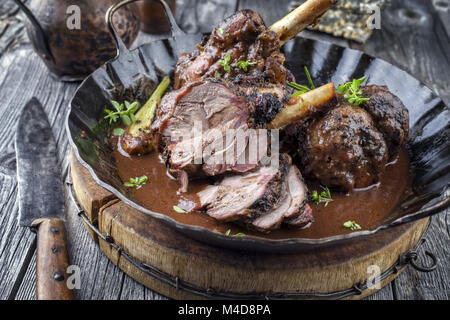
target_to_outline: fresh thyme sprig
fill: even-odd
[[[358,106],[362,103],[370,100],[370,98],[366,98],[362,97],[362,90],[359,89],[360,85],[366,80],[366,76],[361,77],[363,78],[358,79],[354,79],[350,82],[348,82],[339,86],[337,90],[336,90],[338,94],[344,94],[344,98],[348,100],[351,104]]]
[[[298,91],[294,93],[291,97],[295,97],[305,93],[311,90],[309,87],[295,83],[296,82],[287,82],[286,85]]]
[[[226,54],[223,60],[219,60],[218,62],[222,67],[223,65],[224,70],[229,73],[231,72],[231,68],[229,64],[231,57],[229,53],[227,54]]]
[[[224,235],[229,236],[234,236],[232,237],[241,236],[245,236],[245,234],[243,233],[237,233],[233,235],[231,235],[231,229],[228,229],[224,234]],[[216,231],[214,232],[221,233],[220,231]]]
[[[142,175],[144,176],[134,178],[130,178],[129,181],[124,183],[124,186],[129,187],[136,187],[134,188],[139,189],[148,181],[148,177],[146,175]]]
[[[256,62],[240,61],[236,64],[236,67],[240,68],[244,70],[246,73],[248,70],[248,66],[256,64]]]
[[[304,70],[306,75],[312,91],[312,89],[315,89],[315,86],[312,80],[309,72],[306,66],[304,66]]]
[[[116,101],[112,100],[111,103],[116,111],[105,109],[107,116],[103,117],[106,119],[109,119],[109,123],[115,123],[120,118],[124,125],[128,126],[136,121],[134,114],[139,107],[139,103],[135,102],[131,103],[127,101],[121,104]]]
[[[293,82],[287,82],[286,84],[290,87],[294,89],[299,90],[290,97],[296,97],[307,92],[312,90],[315,89],[315,86],[312,80],[309,72],[306,66],[304,66],[305,73],[307,77],[310,87]]]
[[[324,207],[327,207],[328,203],[333,201],[332,196],[331,198],[331,193],[328,187],[324,187],[322,186],[320,187],[324,190],[319,194],[318,191],[314,190],[311,195],[311,201],[318,205],[321,203],[324,203]]]
[[[344,227],[348,228],[353,231],[361,229],[361,226],[354,221],[348,221],[343,224]]]

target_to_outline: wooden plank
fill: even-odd
[[[386,60],[404,69],[428,85],[450,104],[450,81],[448,72],[442,72],[442,70],[450,70],[450,61],[449,57],[450,49],[449,33],[446,33],[448,11],[436,13],[430,2],[417,0],[411,1],[394,0],[392,6],[388,8],[382,13],[381,24],[382,30],[375,30],[372,36],[367,43],[363,45],[347,41],[337,42],[334,37],[331,42],[361,50],[369,54]],[[397,292],[385,288],[368,299],[390,299],[394,297],[401,299],[407,299],[414,296],[428,299],[440,296],[448,296],[450,288],[449,282],[450,276],[438,271],[425,275],[409,269],[394,281]],[[450,262],[447,257],[450,249],[449,235],[439,234],[444,230],[449,230],[448,223],[450,219],[446,218],[447,223],[441,222],[440,228],[435,225],[439,222],[434,220],[428,236],[430,240],[428,245],[432,247],[439,247],[437,254],[441,264],[439,270],[450,270]],[[283,0],[276,1],[270,4],[271,8],[267,10],[266,4],[256,0],[240,0],[239,9],[248,8],[253,9],[261,14],[267,24],[271,24],[282,16],[282,10],[286,5]],[[319,33],[307,31],[300,34],[309,38],[328,41],[327,36],[323,36]],[[405,16],[409,14],[415,18],[409,20]],[[440,214],[448,218],[449,212]],[[433,287],[437,288],[435,293],[431,293]],[[419,27],[412,26],[419,21]],[[416,284],[423,280],[422,286]],[[443,242],[442,246],[435,244]]]
[[[69,252],[71,260],[71,264],[78,266],[81,272],[81,288],[75,291],[75,295],[76,299],[84,300],[99,299],[113,300],[124,299],[135,299],[139,300],[148,299],[162,299],[163,297],[149,290],[126,275],[118,268],[102,253],[86,231],[80,219],[76,214],[76,210],[75,206],[67,195],[66,199],[67,215],[66,225],[70,241]],[[31,260],[19,289],[15,298],[23,300],[35,299],[35,288],[36,274],[35,260]]]
[[[12,139],[20,110],[28,98],[35,94],[44,101],[58,141],[59,151],[63,172],[67,171],[67,139],[63,125],[66,107],[76,85],[56,82],[49,77],[43,64],[26,43],[23,25],[10,17],[16,17],[4,7],[15,8],[11,1],[1,1],[0,6],[0,58],[0,94],[0,112],[9,116],[0,118],[0,155],[0,280],[2,284],[0,291],[0,298],[33,298],[34,288],[33,277],[35,272],[33,260],[34,236],[25,229],[21,230],[16,224],[17,212],[15,177],[15,157]],[[443,68],[448,68],[448,38],[443,37],[445,29],[439,19],[433,19],[433,28],[436,32],[430,34],[416,28],[400,28],[390,21],[386,32],[383,18],[381,35],[376,31],[367,44],[367,48],[360,47],[372,54],[398,64],[408,70],[409,65],[414,65],[414,69],[424,73],[423,80],[432,87],[437,86],[436,92],[450,92],[447,86],[450,82]],[[88,299],[93,297],[115,299],[135,296],[131,293],[135,287],[139,293],[135,297],[148,299],[159,297],[146,288],[141,295],[141,286],[120,271],[107,260],[90,239],[77,217],[68,226],[70,236],[77,242],[71,250],[71,256],[83,271],[82,278],[82,288],[77,294],[77,298]],[[395,282],[395,293],[397,298],[406,299],[413,297],[429,298],[448,297],[449,283],[448,239],[449,219],[447,211],[443,222],[433,222],[429,244],[431,248],[439,247],[438,257],[441,263],[438,270],[425,276],[429,280],[422,282],[424,275],[408,270]],[[177,17],[186,31],[192,30],[207,31],[221,21],[213,16],[216,12],[214,5],[219,0],[208,2],[210,16],[199,14],[194,20],[183,6],[184,1],[179,1]],[[217,10],[218,16],[231,14],[236,1],[229,1],[230,5],[224,10]],[[190,2],[191,10],[202,10],[203,1]],[[265,17],[266,22],[273,21],[285,14],[280,9],[277,18]],[[384,289],[369,298],[381,298],[385,296],[383,292],[389,289]],[[245,3],[251,2],[255,5],[263,1],[241,1],[239,7],[246,7]],[[4,20],[6,11],[11,27],[5,28]],[[411,2],[411,6],[414,10],[416,4],[428,6],[416,0]],[[285,0],[270,3],[276,3],[274,10],[278,9]],[[69,216],[75,212],[72,206],[68,212]]]
[[[289,12],[289,6],[290,0],[265,1],[251,0],[240,0],[238,8],[239,10],[248,9],[252,10],[258,13],[263,19],[266,25],[271,25]]]
[[[0,192],[1,196],[0,219],[0,278],[2,285],[0,289],[0,299],[14,298],[34,253],[35,245],[35,235],[27,229],[18,226],[17,217],[18,213],[17,190],[15,172],[15,154],[13,144],[15,129],[22,107],[31,96],[35,95],[42,99],[48,97],[55,86],[50,85],[51,79],[46,75],[45,70],[39,59],[33,52],[30,47],[24,44],[23,30],[21,23],[13,16],[18,13],[16,6],[7,5],[3,1],[0,8],[1,21],[12,24],[0,30],[0,97],[2,101],[0,111],[4,115],[0,120],[0,137],[1,135],[0,148],[1,159],[0,166],[1,177]],[[63,91],[58,100],[47,100],[45,106],[49,113],[50,123],[61,122],[64,116],[60,110],[64,103],[60,98],[67,98],[71,94]],[[56,134],[60,147],[62,142],[61,134]],[[59,150],[61,156],[66,150],[62,146]],[[62,127],[55,128],[55,132],[61,133]],[[61,87],[61,83],[56,86]]]
[[[213,1],[209,0],[177,0],[176,15],[176,19],[182,30],[188,33],[196,33],[211,32],[212,28],[216,26],[226,17],[234,13],[237,7],[238,0],[228,0],[224,1],[216,0]]]
[[[70,163],[71,167],[71,177],[74,186],[85,186],[82,188],[74,188],[74,192],[77,199],[80,199],[79,203],[91,223],[97,226],[98,220],[98,213],[100,208],[111,200],[116,199],[114,195],[105,189],[99,188],[93,179],[86,179],[86,177],[91,177],[89,173],[76,159],[75,154],[71,154],[71,159]],[[88,228],[88,231],[96,243],[98,241],[97,235]],[[97,199],[94,201],[88,201],[91,199]],[[84,173],[82,174],[76,174],[78,173]]]
[[[12,1],[2,1],[0,4],[0,56],[6,51],[13,47],[17,44],[24,42],[25,37],[24,30],[24,26],[21,22],[22,18],[19,14],[19,7]],[[28,1],[24,1],[25,4]]]
[[[401,274],[396,280],[394,293],[396,298],[400,300],[427,300],[431,299],[444,300],[450,300],[450,234],[449,232],[450,210],[433,217],[432,223],[426,236],[427,240],[420,251],[418,265],[429,265],[430,259],[425,257],[424,250],[430,251],[437,257],[439,262],[436,270],[430,273],[425,273],[419,272],[410,267]]]
[[[450,40],[444,26],[432,4],[431,1],[413,0],[407,1],[393,0],[392,5],[382,12],[381,19],[381,30],[374,30],[370,39],[363,45],[353,43],[352,47],[363,51],[369,54],[385,60],[405,70],[434,90],[446,103],[450,106],[450,83],[449,72],[443,72],[450,69]]]
[[[9,299],[13,297],[24,274],[27,266],[32,256],[35,245],[35,235],[29,229],[20,227],[17,220],[18,210],[18,202],[16,201],[17,193],[17,183],[15,177],[7,176],[0,173],[0,212],[2,213],[0,216],[0,284],[0,299]]]
[[[238,10],[250,9],[260,14],[264,21],[267,26],[269,26],[284,16],[289,12],[291,0],[264,1],[252,0],[239,0]],[[338,38],[328,34],[309,30],[305,30],[297,35],[305,38],[331,42],[332,43],[346,47],[350,47],[350,42],[347,40],[342,38]]]
[[[365,300],[393,300],[394,298],[392,286],[392,282],[380,290],[371,295],[370,295],[363,299]],[[396,279],[392,280],[395,281],[396,281]]]
[[[440,21],[443,25],[445,29],[447,34],[447,38],[449,38],[450,40],[450,2],[447,0],[432,0],[432,3],[434,8],[439,16],[440,20]]]
[[[436,12],[431,2],[418,0],[406,1],[394,0],[389,8],[382,12],[381,21],[382,30],[376,30],[365,45],[353,44],[352,47],[362,50],[369,54],[386,60],[400,67],[410,73],[433,89],[450,106],[450,74],[442,70],[450,70],[450,42],[448,33],[442,19],[447,14],[443,12]],[[425,246],[433,251],[440,261],[438,269],[430,274],[419,273],[410,267],[394,281],[393,294],[396,299],[448,299],[450,290],[450,262],[448,258],[450,250],[449,231],[449,211],[440,214],[434,219],[427,234],[428,242]]]
[[[34,251],[32,258],[28,266],[26,273],[14,298],[16,300],[36,300],[36,267],[35,269],[36,263],[36,251]]]
[[[75,206],[69,198],[66,198],[67,215],[66,226],[68,232],[70,261],[72,265],[78,266],[81,272],[81,288],[75,291],[75,298],[80,300],[97,299],[106,299],[117,300],[120,296],[121,289],[124,277],[124,274],[109,261],[101,252],[98,247],[86,231],[80,219],[76,214]],[[35,260],[32,260],[28,268],[17,294],[16,299],[35,299],[36,269]]]
[[[203,287],[211,286],[218,290],[238,292],[242,290],[250,292],[267,290],[288,291],[283,286],[289,284],[302,291],[326,292],[339,290],[349,287],[356,282],[365,279],[367,266],[376,262],[384,271],[398,259],[398,254],[404,252],[408,246],[408,241],[415,242],[408,226],[403,226],[383,235],[358,243],[358,248],[353,247],[357,244],[348,244],[344,250],[340,246],[338,253],[331,249],[318,251],[312,256],[304,254],[283,256],[278,254],[275,260],[271,255],[243,254],[223,249],[219,251],[215,250],[206,245],[185,238],[177,232],[115,199],[101,208],[99,214],[99,229],[104,235],[111,236],[116,244],[138,261],[143,261],[179,278]],[[162,285],[132,265],[107,243],[100,239],[100,248],[111,260],[134,279],[171,297],[188,297],[182,292],[175,292],[172,288]],[[73,166],[73,175],[86,176],[73,182],[92,179],[87,171],[79,166]],[[251,289],[244,289],[245,281],[235,282],[236,277],[230,276],[238,272],[240,278],[250,282]],[[289,283],[281,279],[273,281],[275,275],[279,276],[285,273],[289,274]],[[335,274],[346,273],[349,284],[344,282],[343,277],[334,282]],[[101,187],[88,183],[84,185],[74,185],[75,188]],[[259,261],[256,265],[265,265],[264,270],[254,269],[255,259]],[[263,276],[268,269],[270,274],[270,279]],[[86,199],[91,202],[99,201],[97,199]],[[203,272],[195,272],[200,266]],[[92,195],[99,194],[95,192],[87,192]],[[350,256],[350,260],[345,259],[346,254]],[[327,279],[327,281],[317,281],[317,279]],[[326,267],[323,266],[323,261],[327,261]],[[258,277],[258,281],[254,281],[254,276]],[[346,264],[351,260],[351,267]],[[245,263],[249,258],[251,263]],[[330,285],[337,286],[329,289]],[[85,197],[79,201],[86,201]],[[226,281],[220,277],[227,277]],[[302,278],[295,282],[297,277]],[[402,247],[397,247],[394,242]],[[287,270],[286,265],[291,266]]]

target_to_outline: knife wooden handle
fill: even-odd
[[[32,227],[37,228],[37,238],[36,281],[36,294],[38,300],[69,300],[73,299],[73,292],[67,285],[68,274],[66,273],[69,263],[68,252],[66,242],[66,231],[62,220],[55,218],[44,218],[34,221]]]

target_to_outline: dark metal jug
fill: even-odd
[[[28,9],[21,0],[14,0],[24,12],[28,18],[26,25],[28,36],[35,50],[45,63],[53,76],[60,80],[67,81],[75,81],[83,79],[104,63],[116,56],[117,50],[105,20],[105,15],[109,7],[114,4],[116,0],[30,0]],[[139,30],[139,22],[137,9],[131,7],[120,9],[114,16],[114,24],[118,33],[128,48],[135,39]]]

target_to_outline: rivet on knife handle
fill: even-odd
[[[68,252],[66,242],[66,232],[63,221],[57,218],[44,218],[36,220],[33,224],[37,230],[37,265],[36,294],[38,300],[68,300],[73,299],[73,291],[68,288],[67,283],[68,276],[66,272],[69,265]]]

